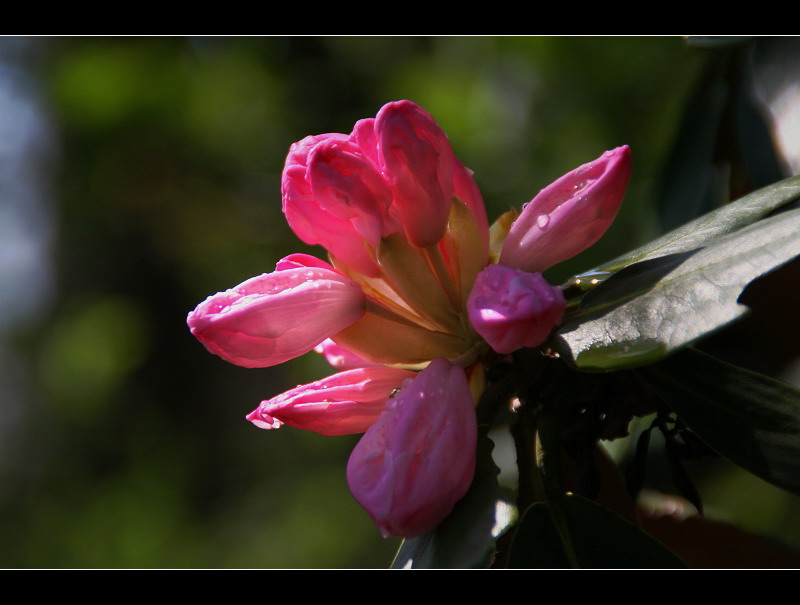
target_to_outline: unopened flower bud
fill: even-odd
[[[392,392],[402,386],[403,382],[414,377],[414,372],[400,369],[383,367],[370,367],[341,372],[309,384],[301,385],[263,402],[246,418],[260,428],[269,429],[278,428],[284,424],[325,435],[344,435],[364,432],[377,420],[386,407]]]
[[[614,219],[621,205],[631,173],[630,150],[627,145],[604,153],[601,157],[566,174],[544,189],[530,202],[524,206],[522,212],[513,224],[504,243],[499,260],[499,264],[531,272],[541,272],[556,264],[574,256],[591,246],[604,234]]]
[[[489,265],[479,274],[468,300],[467,307],[472,326],[489,344],[498,353],[509,354],[523,347],[535,347],[544,343],[553,328],[561,322],[565,307],[565,300],[560,288],[551,285],[538,273],[531,273],[499,265]]]
[[[446,134],[426,111],[411,101],[404,100],[386,104],[378,113],[374,124],[383,171],[388,183],[394,193],[394,204],[398,211],[408,239],[417,246],[422,248],[436,244],[445,234],[453,193],[453,178],[457,160]]]
[[[327,195],[331,193],[330,185],[330,172],[324,177],[323,162],[319,162],[316,169],[317,179],[317,192],[313,189],[309,174],[309,161],[316,147],[337,144],[347,145],[348,135],[334,133],[307,137],[291,146],[284,168],[281,185],[283,210],[289,224],[298,237],[308,244],[324,246],[333,256],[365,274],[375,276],[379,271],[365,246],[365,237],[356,227],[371,235],[380,230],[380,215],[346,214],[343,207],[347,205],[341,200],[340,208],[336,208],[335,195]],[[321,190],[327,192],[321,201],[317,196]],[[363,196],[355,194],[358,199],[363,200]],[[358,224],[353,221],[360,216]]]
[[[348,483],[354,496],[377,524],[384,536],[395,535],[411,538],[432,531],[449,513],[471,486],[475,467],[477,427],[474,405],[463,367],[451,365],[446,359],[438,358],[395,395],[377,421],[363,436],[352,453],[347,468]]]
[[[365,297],[359,285],[334,270],[310,266],[303,268],[290,268],[252,278],[233,288],[209,297],[188,315],[187,321],[192,333],[211,352],[234,364],[246,367],[265,367],[280,364],[310,351],[322,341],[354,323],[365,313]]]

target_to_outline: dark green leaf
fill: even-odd
[[[561,354],[585,371],[603,371],[641,366],[651,363],[737,318],[747,309],[736,301],[748,283],[800,254],[800,210],[791,210],[763,220],[715,240],[704,247],[681,252],[686,237],[660,249],[674,250],[668,255],[655,254],[620,271],[585,295],[577,311],[568,316],[566,324],[557,332],[556,345]],[[800,179],[797,188],[800,193]]]
[[[642,432],[637,441],[634,456],[625,473],[625,479],[632,500],[636,501],[644,485],[646,475],[647,461],[653,425]]]
[[[694,484],[683,465],[683,461],[681,449],[677,442],[671,438],[667,438],[665,444],[665,448],[671,471],[672,479],[680,494],[684,496],[697,510],[699,514],[703,515],[703,508],[701,495]]]
[[[514,535],[508,561],[508,568],[526,568],[547,569],[572,568],[571,563],[564,549],[564,545],[548,507],[545,503],[539,502],[531,506],[525,513]]]
[[[498,485],[497,478],[498,469],[490,456],[494,445],[486,436],[479,441],[475,479],[469,491],[433,533],[403,541],[391,568],[468,568],[485,567],[489,564],[494,553],[495,541],[515,519],[515,509]]]
[[[555,504],[562,510],[567,536],[561,536],[550,512],[551,504],[538,503],[528,510],[521,521],[514,538],[509,559],[509,566],[517,568],[561,568],[570,566],[563,539],[570,541],[579,568],[681,568],[685,566],[681,560],[659,542],[641,530],[605,508],[591,501],[576,495],[565,495]]]
[[[693,349],[689,348],[655,365],[637,371],[692,430],[717,452],[765,480],[800,495],[800,391],[786,384],[760,374],[731,365]]]

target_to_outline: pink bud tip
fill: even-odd
[[[524,347],[535,347],[544,343],[552,329],[561,322],[566,304],[561,289],[551,285],[538,273],[531,273],[498,265],[489,265],[480,272],[467,302],[468,315],[473,326],[497,353],[507,354]]]
[[[512,226],[502,248],[499,264],[532,272],[540,272],[581,252],[595,243],[606,231],[613,221],[622,203],[631,173],[630,147],[622,146],[604,153],[601,157],[566,174],[544,189],[530,202],[524,206],[522,212]]]
[[[276,265],[276,271],[283,271],[287,269],[292,269],[308,267],[313,267],[327,269],[331,271],[335,271],[334,267],[329,263],[316,257],[302,253],[293,253],[281,259]]]
[[[388,407],[360,440],[350,457],[347,469],[348,482],[353,495],[377,524],[384,536],[392,535],[412,537],[430,532],[445,518],[470,487],[474,475],[477,435],[475,409],[464,370],[439,357],[390,400]]]
[[[261,405],[246,418],[260,428],[267,429],[278,428],[284,424],[326,435],[344,435],[364,432],[376,421],[385,408],[392,392],[416,374],[410,371],[385,367],[372,367],[351,370],[338,373],[316,382],[299,386],[260,404]]]
[[[364,314],[365,298],[359,285],[336,271],[320,267],[307,266],[282,270],[252,278],[231,289],[209,297],[188,315],[187,322],[192,332],[209,351],[232,363],[246,367],[265,367],[279,364],[308,352],[326,338],[351,325]]]

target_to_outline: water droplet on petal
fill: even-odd
[[[585,189],[597,179],[585,179],[574,185],[573,190],[573,194],[574,194]]]
[[[549,215],[543,214],[542,214],[538,216],[536,221],[537,225],[540,229],[545,229],[548,225],[550,221],[550,219]]]

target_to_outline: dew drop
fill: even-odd
[[[543,214],[542,214],[538,216],[536,221],[537,225],[540,229],[545,229],[548,225],[550,221],[550,219],[549,215]]]
[[[591,184],[593,183],[595,179],[585,179],[574,185],[573,189],[573,193],[576,193],[586,188]]]

